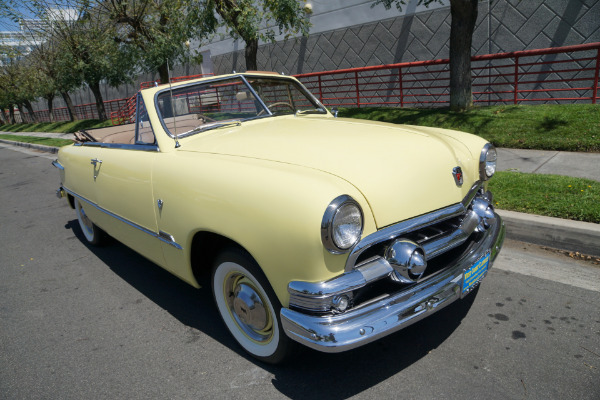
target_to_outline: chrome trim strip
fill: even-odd
[[[243,75],[240,75],[240,77],[250,90],[255,99],[257,99],[263,108],[267,113],[270,116],[274,115],[258,94],[252,86]]]
[[[114,143],[92,142],[84,142],[82,143],[75,143],[74,146],[98,147],[103,148],[109,148],[126,150],[153,151],[160,152],[160,148],[156,145],[140,144],[128,144]]]
[[[457,229],[446,235],[438,239],[423,243],[422,246],[428,259],[431,259],[442,253],[459,246],[467,240],[470,235],[474,232],[480,222],[480,220],[476,213],[471,210],[467,214]]]
[[[495,148],[491,143],[486,143],[482,149],[480,154],[479,161],[479,175],[481,180],[485,181],[490,179],[491,177],[492,176],[488,177],[485,171],[486,167],[487,153],[490,149]]]
[[[332,254],[341,254],[349,252],[352,248],[360,239],[364,226],[364,215],[361,207],[350,195],[340,195],[331,201],[324,213],[321,224],[321,240],[325,248]],[[360,232],[352,245],[345,249],[338,247],[333,237],[333,222],[338,211],[346,204],[352,204],[360,211],[360,221],[361,225]]]
[[[52,165],[62,171],[64,171],[65,168],[62,165],[58,160],[57,158],[56,160],[52,161]]]
[[[483,182],[478,181],[474,183],[469,192],[461,202],[433,212],[424,215],[400,222],[377,231],[367,236],[357,243],[351,252],[346,262],[345,271],[349,273],[355,266],[356,261],[363,252],[372,246],[381,242],[395,239],[401,235],[415,231],[425,227],[466,213],[466,207],[472,200],[483,185]]]
[[[283,329],[290,338],[314,349],[325,352],[341,352],[361,346],[404,328],[436,312],[455,301],[466,296],[468,292],[462,294],[462,287],[465,271],[486,254],[490,254],[488,270],[492,267],[493,262],[503,244],[505,228],[501,218],[497,215],[497,220],[474,245],[472,249],[448,269],[423,282],[359,308],[335,315],[318,316],[306,314],[286,308],[282,308],[280,314]]]
[[[358,268],[327,281],[319,282],[291,281],[288,286],[288,291],[290,294],[289,304],[309,311],[320,312],[326,312],[331,311],[332,301],[335,296],[359,289],[377,280],[387,277],[393,270],[389,263],[384,258],[377,258]]]
[[[182,246],[175,242],[173,236],[168,235],[168,237],[154,232],[135,223],[117,215],[101,207],[95,203],[83,197],[68,189],[63,187],[66,192],[80,200],[85,202],[100,211],[124,223],[168,244],[182,251]]]

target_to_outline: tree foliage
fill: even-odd
[[[471,47],[473,34],[478,11],[478,0],[449,0],[452,21],[451,21],[450,44],[450,108],[455,111],[469,110],[473,106],[472,93],[471,64]],[[386,9],[390,9],[393,3],[401,12],[402,6],[406,5],[406,0],[376,0],[371,7],[382,3]],[[418,4],[428,6],[432,3],[444,4],[444,0],[419,0]]]
[[[310,24],[305,11],[305,0],[199,0],[201,28],[200,33],[203,38],[215,33],[221,27],[225,27],[234,39],[242,38],[246,45],[245,52],[246,70],[258,70],[257,60],[258,40],[275,42],[276,32],[274,27],[278,27],[279,34],[286,34],[286,37],[300,33],[308,35]]]
[[[177,62],[189,58],[189,41],[198,34],[201,23],[199,19],[200,12],[194,0],[97,0],[93,1],[79,0],[80,6],[90,12],[99,14],[115,27],[114,38],[115,42],[136,50],[137,57],[143,70],[151,72],[158,72],[162,83],[168,83],[168,67],[173,65]]]
[[[33,49],[32,53],[26,57],[20,56],[22,69],[26,63],[34,63],[37,67],[36,74],[32,74],[30,80],[37,76],[44,75],[36,82],[38,96],[44,97],[48,102],[48,107],[52,118],[52,100],[59,92],[69,104],[68,92],[80,86],[84,83],[88,85],[95,97],[99,118],[103,120],[107,119],[99,84],[105,82],[114,87],[129,80],[134,66],[131,55],[125,48],[114,41],[115,27],[96,13],[91,13],[89,9],[80,6],[74,1],[31,0],[18,6],[12,6],[2,3],[2,12],[17,21],[33,17],[38,21],[34,24],[24,24],[24,32],[29,39],[29,44]]]

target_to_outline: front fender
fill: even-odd
[[[167,268],[181,277],[193,277],[190,258],[193,235],[199,231],[209,231],[226,237],[236,242],[249,252],[260,265],[282,304],[287,307],[289,296],[287,290],[288,283],[293,280],[312,281],[321,281],[329,279],[343,272],[347,254],[334,255],[325,250],[321,241],[320,226],[325,209],[333,199],[342,194],[347,194],[354,198],[362,207],[365,219],[364,236],[376,230],[374,218],[367,202],[361,193],[349,183],[333,175],[317,170],[288,164],[247,158],[192,152],[179,151],[161,155],[155,165],[153,175],[154,197],[163,200],[163,206],[158,215],[159,229],[172,235],[182,245],[183,250],[169,249],[167,253]]]

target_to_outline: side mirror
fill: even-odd
[[[333,114],[333,115],[336,119],[338,116],[338,107],[336,106],[331,109],[331,110]]]

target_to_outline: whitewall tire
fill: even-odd
[[[254,357],[262,361],[270,363],[278,363],[285,359],[294,345],[282,329],[279,314],[281,306],[273,291],[261,270],[247,253],[235,248],[222,252],[215,262],[211,281],[213,294],[219,313],[228,329],[239,344]]]
[[[76,197],[74,200],[74,204],[79,224],[82,231],[88,243],[95,245],[102,245],[105,241],[105,236],[104,232],[93,223],[87,215],[85,211],[84,205]]]

